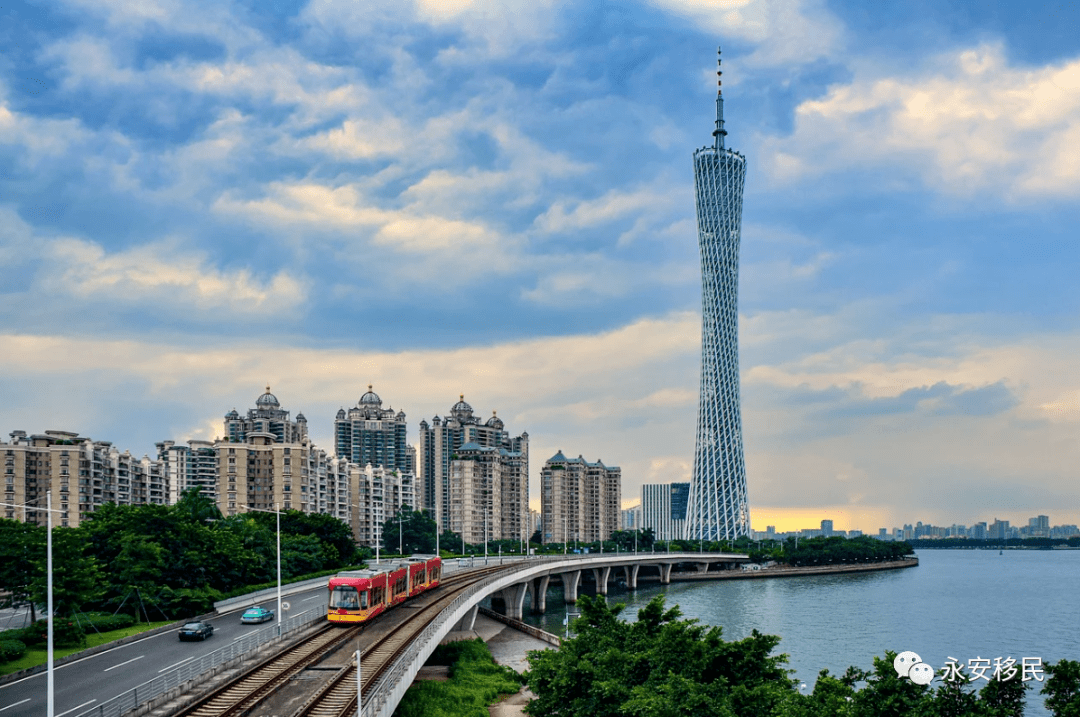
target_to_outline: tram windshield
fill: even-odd
[[[367,592],[358,592],[356,588],[348,585],[339,585],[334,587],[331,593],[329,607],[332,609],[347,609],[351,610],[362,609],[367,609],[368,605],[368,597]]]

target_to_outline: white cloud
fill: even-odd
[[[842,27],[838,20],[829,13],[822,3],[811,0],[649,0],[652,4],[692,20],[708,31],[723,37],[737,38],[757,45],[753,53],[739,62],[749,66],[772,66],[811,61],[837,53],[842,37]]]
[[[843,168],[902,165],[942,192],[965,195],[989,190],[1006,197],[1076,196],[1080,189],[1080,154],[1072,150],[1080,140],[1080,59],[1031,69],[1009,64],[1000,45],[984,45],[938,57],[929,70],[885,77],[871,70],[860,70],[852,83],[832,87],[824,98],[803,102],[796,110],[795,132],[789,137],[766,141],[765,148],[772,155],[765,162],[774,178],[783,181]]]
[[[97,243],[71,238],[50,241],[44,257],[42,287],[50,292],[70,295],[79,299],[105,300],[111,303],[138,306],[153,303],[184,311],[193,309],[202,311],[225,310],[232,314],[278,316],[296,314],[303,306],[306,292],[302,283],[287,272],[281,271],[267,281],[260,281],[245,269],[225,273],[211,266],[201,254],[188,251],[177,241],[142,245],[126,251],[109,254]]]

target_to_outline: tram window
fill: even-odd
[[[349,609],[354,610],[358,609],[359,605],[358,595],[355,587],[344,585],[337,585],[331,593],[329,607],[333,609]]]
[[[360,609],[364,610],[368,609],[368,591],[364,591],[360,593]]]

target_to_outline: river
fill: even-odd
[[[746,638],[753,629],[782,637],[778,650],[787,654],[795,676],[811,690],[819,670],[826,668],[838,676],[851,665],[870,670],[874,656],[884,656],[885,650],[916,652],[924,662],[939,670],[950,656],[962,664],[977,658],[1013,657],[1019,666],[1022,658],[1041,658],[1044,664],[1064,658],[1080,661],[1080,550],[1066,550],[964,550],[918,550],[919,567],[857,574],[727,581],[673,583],[667,586],[647,584],[632,593],[614,588],[608,601],[627,603],[626,619],[636,619],[636,611],[656,595],[664,593],[668,605],[677,604],[685,616],[722,627],[725,640]],[[559,587],[548,595],[548,612],[543,616],[526,615],[526,621],[563,635],[564,608]],[[1048,715],[1034,680],[1026,714],[1030,717]]]

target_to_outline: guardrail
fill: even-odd
[[[277,624],[258,630],[220,649],[184,664],[111,699],[89,710],[80,713],[77,717],[119,717],[171,691],[176,690],[191,681],[202,677],[225,664],[238,659],[242,660],[257,648],[272,641],[283,639],[288,635],[320,619],[325,619],[325,608],[314,608],[284,620],[280,625],[281,631],[279,636]]]

